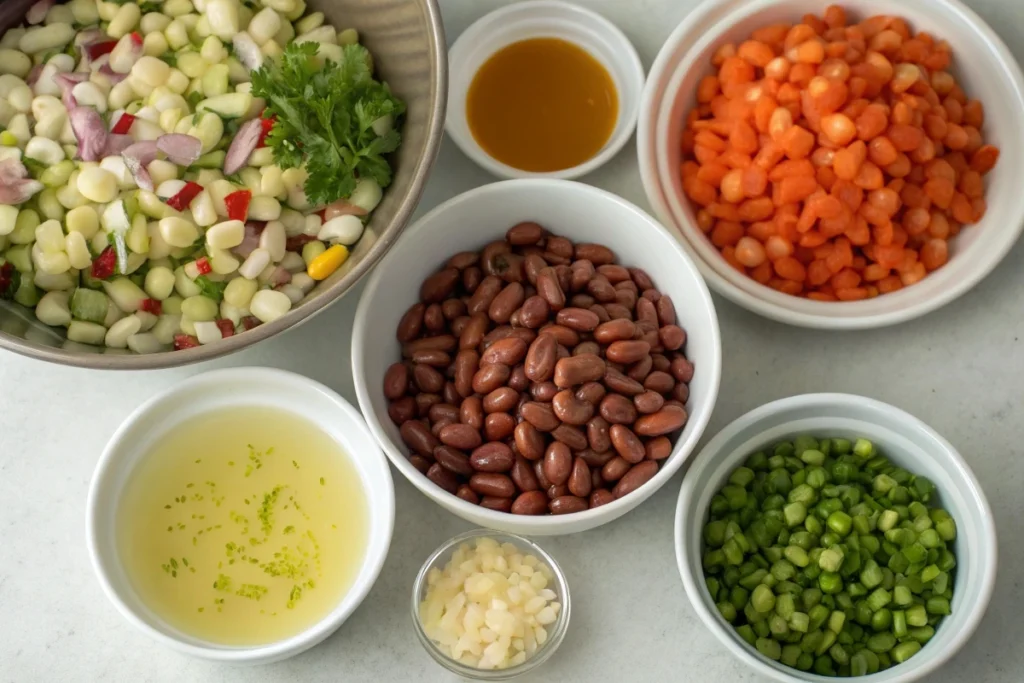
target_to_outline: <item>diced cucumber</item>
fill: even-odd
[[[142,289],[126,277],[120,277],[110,281],[104,281],[102,285],[108,296],[119,309],[127,313],[133,313],[138,310],[142,302],[149,297]]]
[[[67,331],[67,340],[75,342],[94,345],[103,345],[107,330],[103,326],[96,323],[77,320],[73,320],[70,324]]]
[[[250,93],[234,92],[210,97],[199,102],[196,108],[197,112],[210,111],[224,118],[237,118],[243,115],[248,111],[253,99]]]
[[[66,185],[71,175],[75,169],[75,163],[69,160],[64,160],[52,166],[47,167],[38,178],[46,187],[53,188],[59,188]]]
[[[8,261],[21,273],[32,273],[33,267],[30,250],[30,245],[26,244],[9,248],[3,257]]]
[[[207,169],[222,169],[226,155],[226,151],[218,150],[203,155],[192,164],[193,167]]]
[[[70,307],[73,318],[77,320],[93,323],[101,323],[105,320],[109,303],[107,296],[101,292],[89,289],[77,288],[72,295],[70,302]]]
[[[40,294],[31,279],[23,276],[20,280],[19,286],[13,297],[16,302],[27,307],[33,307],[39,302]]]

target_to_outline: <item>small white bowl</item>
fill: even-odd
[[[393,464],[410,482],[447,510],[479,526],[530,536],[566,534],[591,529],[616,519],[655,493],[686,461],[706,427],[717,397],[721,368],[721,343],[714,305],[699,272],[668,231],[636,206],[606,191],[580,183],[557,180],[526,179],[501,182],[479,187],[441,204],[410,227],[370,277],[357,308],[352,334],[352,366],[359,406],[374,436]],[[551,232],[578,242],[598,242],[614,250],[620,264],[645,268],[660,291],[671,296],[681,325],[687,332],[686,356],[696,365],[687,406],[690,419],[655,477],[628,496],[594,509],[566,515],[528,517],[490,510],[464,501],[437,486],[411,464],[397,426],[388,418],[388,402],[383,393],[383,378],[388,367],[401,358],[401,348],[395,334],[399,319],[418,299],[419,284],[458,252],[481,248],[492,240],[503,239],[509,227],[526,220],[536,221]]]
[[[635,49],[620,29],[599,14],[579,6],[557,0],[533,0],[513,3],[484,16],[464,31],[449,50],[449,97],[445,130],[459,148],[476,163],[496,176],[509,179],[534,177],[572,179],[593,171],[608,161],[625,145],[635,129],[644,81],[644,70]],[[466,116],[466,97],[473,79],[480,68],[492,55],[507,45],[529,39],[542,37],[559,38],[583,48],[608,70],[618,94],[618,119],[609,139],[597,154],[577,166],[553,172],[532,172],[514,168],[495,159],[480,146],[470,130]]]
[[[738,635],[733,627],[721,617],[705,585],[702,564],[702,535],[712,497],[726,482],[733,469],[741,465],[750,454],[776,443],[807,433],[821,438],[868,438],[895,464],[930,479],[936,486],[939,505],[948,511],[956,522],[957,536],[954,545],[956,560],[952,613],[940,622],[932,639],[910,660],[879,673],[856,678],[865,683],[909,683],[937,670],[969,640],[984,614],[994,589],[997,564],[997,541],[992,512],[974,474],[954,447],[924,422],[897,408],[873,399],[845,394],[808,394],[774,401],[739,417],[711,439],[695,459],[684,480],[676,508],[675,535],[677,563],[689,600],[708,628],[739,658],[759,673],[785,683],[829,683],[836,679],[793,669],[763,656]]]
[[[234,664],[263,664],[283,660],[315,646],[336,631],[368,594],[387,557],[394,524],[394,486],[387,463],[358,412],[334,391],[306,377],[275,369],[244,367],[218,370],[192,377],[148,400],[131,414],[112,437],[101,456],[90,486],[87,507],[87,544],[94,569],[105,593],[122,615],[137,628],[159,642],[185,654],[201,658]],[[247,647],[224,646],[195,638],[169,625],[143,603],[132,588],[121,562],[116,541],[116,514],[123,489],[134,467],[161,437],[185,421],[213,410],[243,406],[261,406],[296,412],[311,421],[340,444],[360,476],[368,502],[369,538],[366,554],[352,586],[329,614],[300,634],[266,645]]]
[[[704,3],[686,18],[669,37],[652,66],[644,92],[638,128],[638,155],[644,188],[657,216],[667,225],[677,229],[686,248],[713,289],[740,306],[771,319],[798,326],[831,329],[861,329],[896,324],[928,313],[963,295],[995,268],[1014,244],[1024,226],[1024,195],[1017,186],[1024,171],[1024,137],[1019,135],[1019,114],[1024,108],[1024,79],[1011,53],[991,28],[975,13],[956,0],[906,0],[897,4],[884,0],[862,0],[856,3],[856,17],[891,13],[905,18],[915,31],[926,31],[949,42],[953,51],[953,72],[971,97],[979,99],[985,107],[984,140],[1001,148],[999,164],[986,177],[988,210],[981,222],[967,227],[951,242],[950,262],[911,287],[861,302],[819,302],[784,294],[759,284],[730,266],[697,226],[693,210],[682,190],[679,170],[682,159],[680,139],[686,114],[694,105],[698,81],[711,71],[710,58],[720,44],[745,40],[755,28],[779,22],[792,22],[809,12],[820,16],[832,0],[722,0]]]

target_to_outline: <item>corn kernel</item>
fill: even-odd
[[[348,249],[343,245],[334,245],[311,261],[308,267],[307,274],[314,280],[324,280],[339,268],[347,259],[349,255]]]

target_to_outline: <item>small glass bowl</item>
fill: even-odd
[[[512,679],[533,670],[547,660],[558,648],[565,636],[570,618],[570,595],[568,583],[563,570],[550,555],[534,542],[517,535],[485,529],[476,529],[456,536],[443,544],[429,556],[416,577],[412,593],[412,617],[416,634],[422,645],[436,662],[453,673],[467,679],[485,681],[499,681]],[[443,568],[461,543],[484,537],[491,538],[501,544],[512,543],[525,554],[532,554],[549,567],[555,578],[555,582],[547,587],[555,592],[562,606],[555,622],[547,627],[548,639],[532,656],[522,664],[504,669],[487,670],[474,668],[457,661],[442,652],[424,631],[419,615],[419,607],[426,594],[428,574],[432,568]]]

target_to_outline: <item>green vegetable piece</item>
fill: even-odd
[[[873,444],[866,439],[858,438],[853,446],[853,453],[863,459],[871,458],[874,455],[875,451]]]
[[[893,613],[888,609],[884,608],[877,611],[872,615],[871,622],[871,627],[874,631],[879,632],[888,630],[892,623],[892,617]]]
[[[754,471],[746,467],[739,467],[732,472],[729,478],[730,484],[744,488],[748,487],[753,481],[755,477]]]
[[[776,640],[768,638],[758,638],[755,643],[756,649],[763,655],[773,660],[778,660],[781,658],[782,650],[781,646]]]
[[[756,611],[763,613],[767,613],[772,611],[775,605],[776,599],[774,594],[771,589],[763,584],[755,587],[751,595],[751,603]]]
[[[716,605],[721,615],[727,622],[732,623],[737,618],[737,611],[733,604],[729,602],[721,602]]]
[[[904,662],[918,652],[921,648],[920,642],[912,641],[907,641],[898,645],[891,650],[891,656],[893,661],[898,664]]]
[[[944,597],[932,597],[927,599],[925,606],[926,611],[930,614],[937,615],[949,615],[951,612],[949,600]]]
[[[756,642],[757,637],[749,624],[740,625],[736,630],[738,635],[751,645],[754,646]]]
[[[804,451],[800,456],[801,460],[809,465],[820,466],[825,463],[825,454],[819,450],[815,449],[809,449]]]
[[[920,604],[914,604],[907,608],[906,615],[907,625],[915,627],[919,627],[927,625],[928,621],[927,611],[925,606]]]
[[[803,653],[798,645],[789,644],[783,647],[781,654],[780,661],[787,666],[795,668],[800,657]]]
[[[109,303],[106,295],[102,292],[81,288],[76,288],[70,300],[70,309],[74,319],[102,324],[106,317]]]

